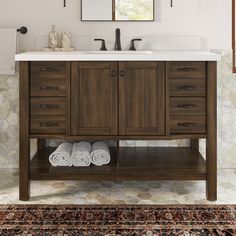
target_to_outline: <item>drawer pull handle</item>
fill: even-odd
[[[43,127],[58,127],[59,125],[59,123],[45,122],[47,123],[40,123],[40,126]]]
[[[42,86],[41,85],[40,90],[58,90],[59,88],[59,86]]]
[[[43,72],[56,72],[60,71],[60,68],[52,67],[43,67],[45,68],[41,68],[40,71]]]
[[[195,86],[191,86],[185,85],[183,86],[179,86],[177,87],[179,91],[180,90],[191,91],[197,88]]]
[[[122,77],[125,77],[126,76],[126,72],[124,71],[120,71],[119,75]]]
[[[111,71],[111,75],[112,77],[116,77],[117,76],[117,72],[115,71]]]
[[[193,122],[182,122],[184,123],[179,123],[177,124],[178,126],[187,128],[192,127],[196,127],[197,125],[197,123]]]
[[[41,104],[40,107],[42,109],[57,109],[61,106],[58,105],[46,104],[45,104]]]
[[[197,70],[196,68],[186,67],[181,67],[177,69],[177,71],[182,72],[193,72]]]
[[[196,104],[178,104],[177,107],[179,108],[188,109],[196,107]]]

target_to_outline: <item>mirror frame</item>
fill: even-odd
[[[115,1],[117,0],[112,0],[112,20],[84,20],[83,17],[82,10],[83,0],[81,0],[81,21],[84,22],[154,22],[155,20],[155,8],[156,6],[155,1],[157,0],[153,0],[153,19],[151,20],[116,20],[115,17]]]
[[[236,60],[236,52],[235,43],[236,37],[235,33],[236,33],[235,27],[236,25],[235,21],[236,19],[236,15],[235,8],[236,4],[235,0],[232,0],[232,53],[233,51],[232,55],[233,53],[232,63],[233,69],[233,73],[236,73],[236,64],[235,66]]]

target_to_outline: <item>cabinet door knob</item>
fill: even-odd
[[[120,71],[119,75],[122,77],[125,77],[126,76],[126,72],[124,71]]]
[[[197,123],[193,122],[181,122],[176,124],[178,125],[178,126],[187,128],[192,127],[198,126],[197,125]]]
[[[111,75],[112,77],[116,77],[117,76],[117,72],[113,70],[112,72],[111,70]]]

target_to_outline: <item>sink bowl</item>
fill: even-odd
[[[82,53],[93,54],[107,54],[105,55],[114,54],[130,55],[135,54],[151,54],[154,52],[150,51],[87,51]]]

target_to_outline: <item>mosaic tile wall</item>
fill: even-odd
[[[222,168],[236,168],[236,75],[232,75],[231,62],[231,51],[216,50],[222,55],[222,61],[218,63],[218,165]],[[18,167],[18,93],[19,84],[17,76],[0,76],[0,168],[14,168]],[[177,141],[172,141],[168,142],[164,141],[125,141],[121,142],[121,145],[138,146],[175,146],[179,145],[184,146],[188,145],[188,141],[184,140]],[[58,141],[53,140],[47,143],[51,146],[58,145]],[[204,141],[201,141],[201,150],[204,154],[205,145]]]

